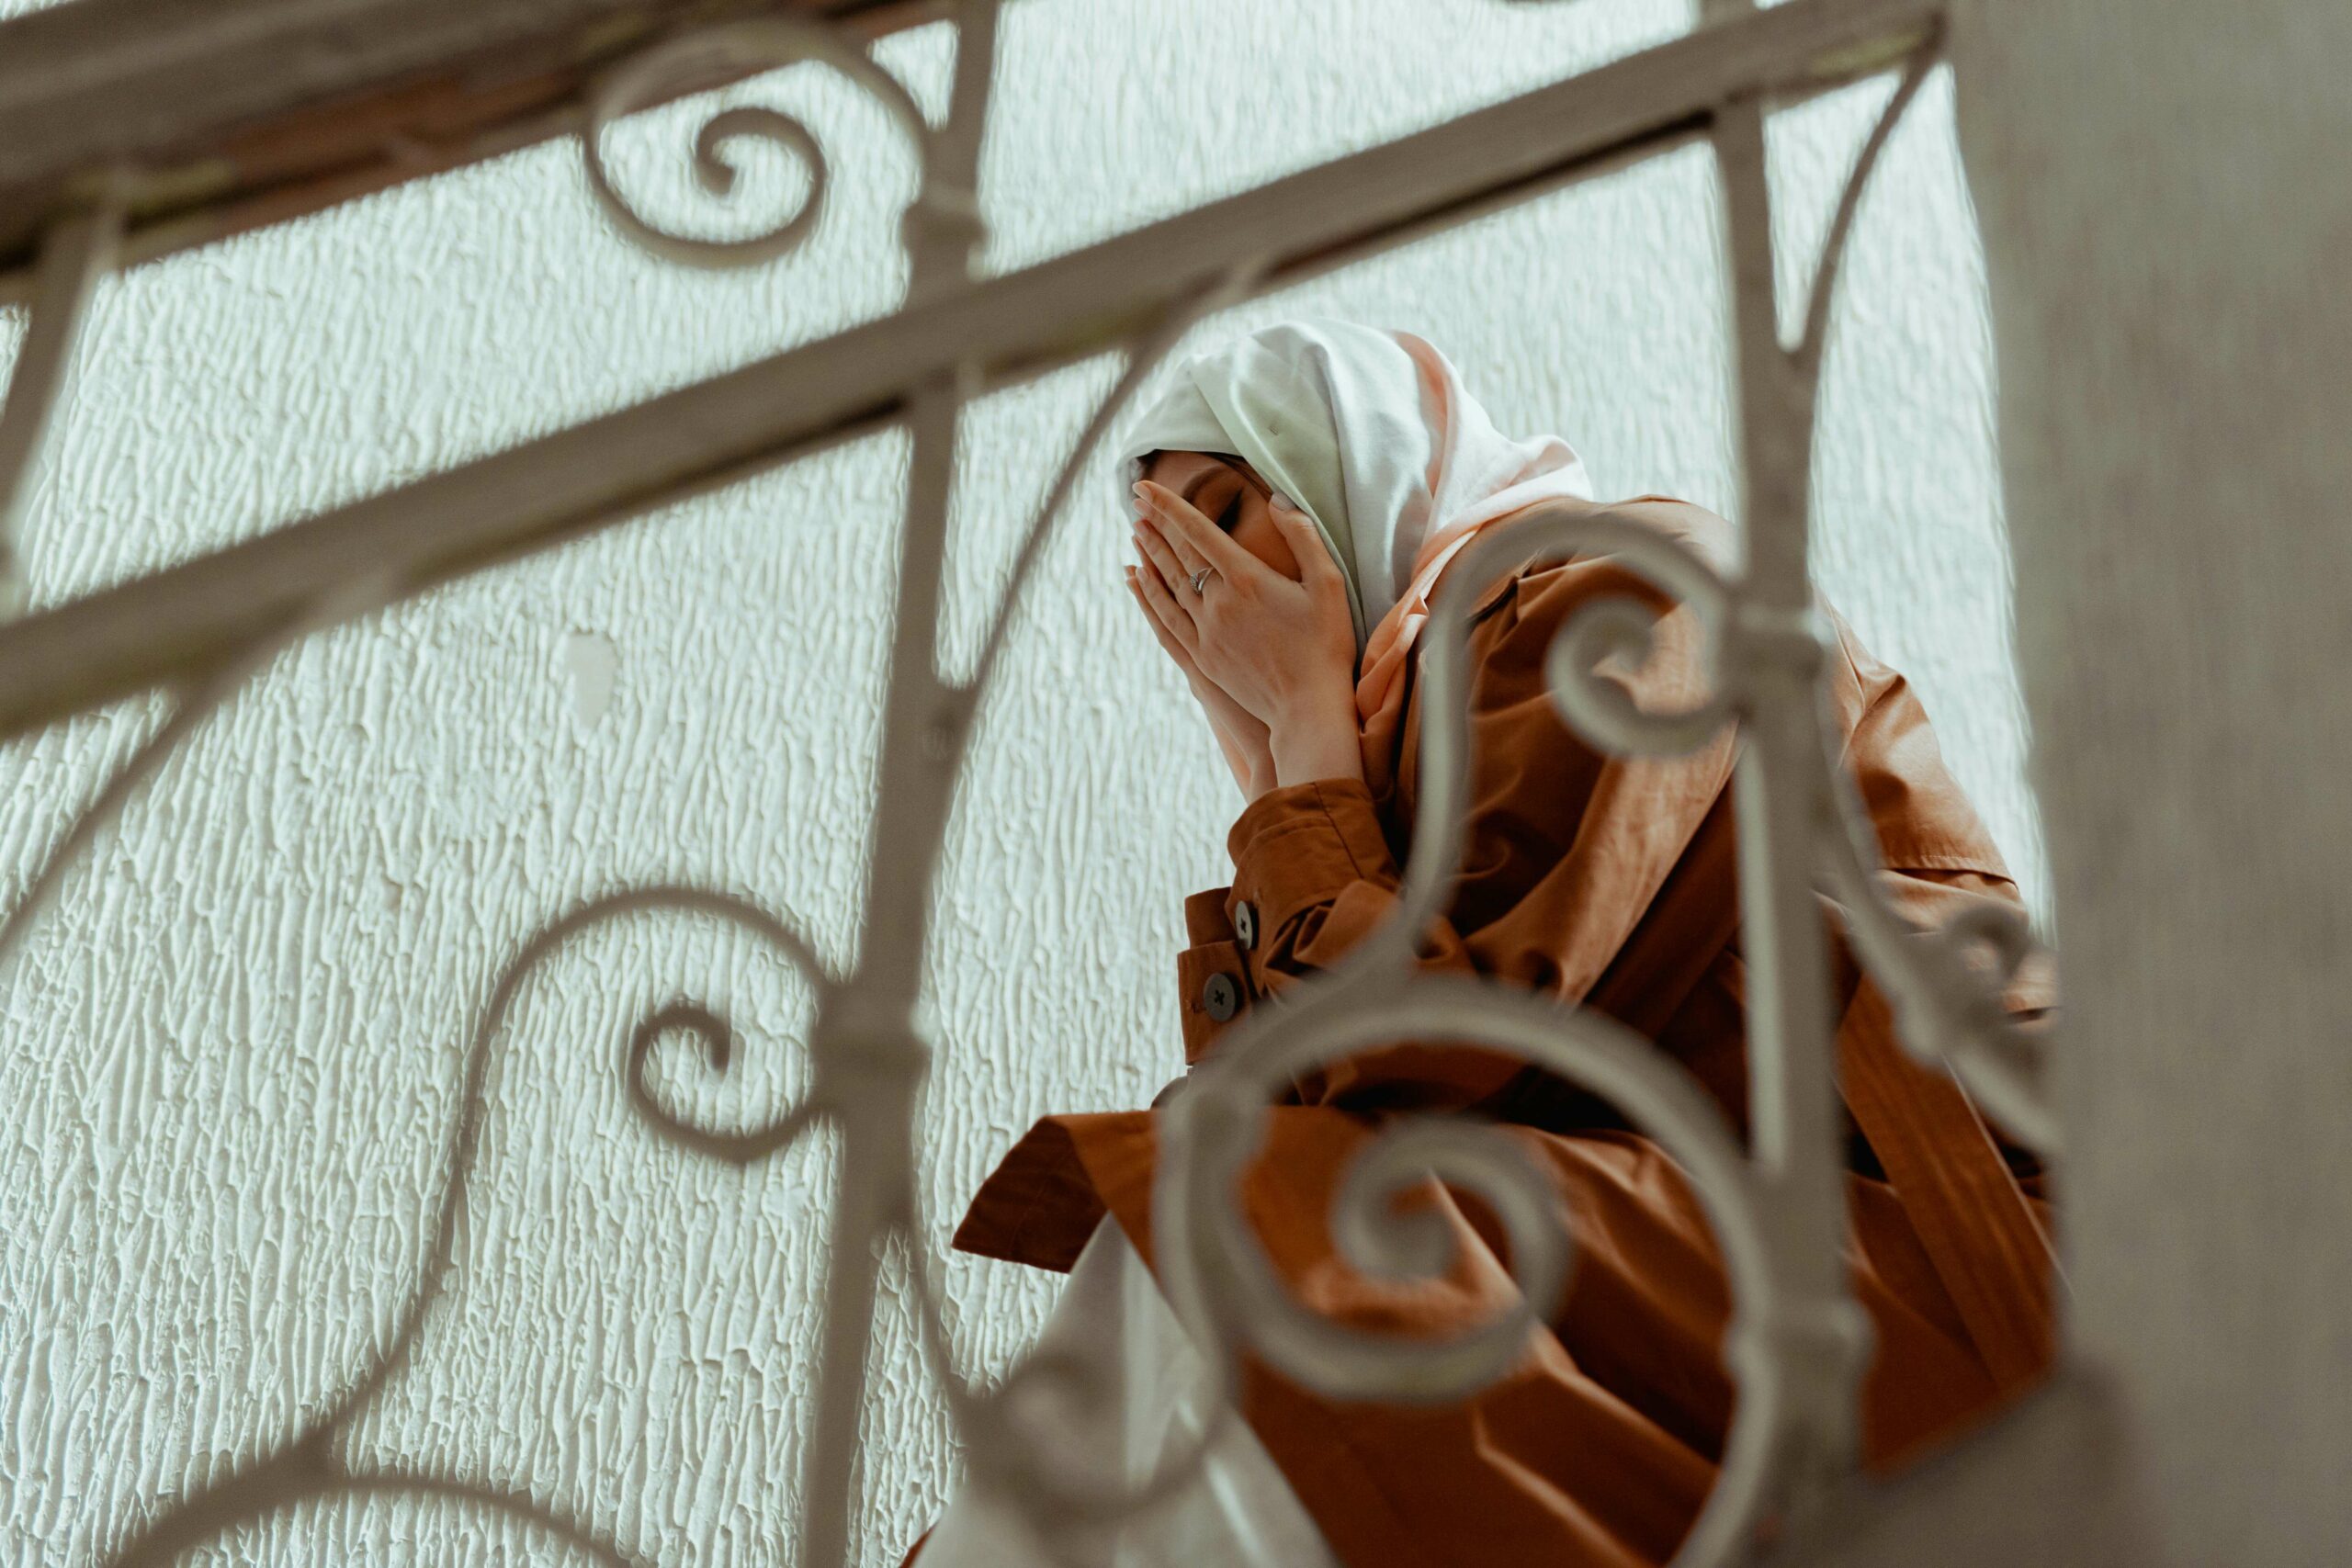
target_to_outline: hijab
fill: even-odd
[[[1419,335],[1326,316],[1287,321],[1233,339],[1180,363],[1169,390],[1131,422],[1114,468],[1123,516],[1132,504],[1127,493],[1154,451],[1179,450],[1239,457],[1312,519],[1346,581],[1358,649],[1356,705],[1367,782],[1378,794],[1389,784],[1409,660],[1442,570],[1479,532],[1534,505],[1564,498],[1590,499],[1590,484],[1577,453],[1556,434],[1517,439],[1501,434],[1442,353]]]

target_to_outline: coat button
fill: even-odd
[[[1240,999],[1239,990],[1229,975],[1219,973],[1210,976],[1204,988],[1202,999],[1204,1010],[1213,1021],[1222,1022],[1230,1019],[1238,1010]]]
[[[1252,905],[1247,900],[1237,902],[1232,914],[1232,921],[1239,947],[1245,952],[1253,949],[1257,931],[1257,914]]]

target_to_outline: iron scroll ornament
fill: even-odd
[[[640,50],[598,83],[590,98],[579,141],[589,189],[620,234],[652,255],[687,266],[718,268],[756,265],[785,256],[807,243],[821,213],[831,175],[822,143],[802,119],[769,107],[741,106],[722,110],[702,123],[694,141],[692,166],[701,188],[722,198],[733,193],[738,170],[724,150],[730,138],[746,137],[764,141],[803,164],[809,180],[807,194],[789,217],[763,233],[731,241],[684,235],[648,220],[615,186],[603,154],[604,135],[614,122],[680,91],[755,71],[820,62],[844,76],[881,107],[924,163],[921,189],[908,221],[944,214],[978,231],[977,211],[933,165],[936,140],[908,90],[852,40],[824,24],[786,17],[770,17],[701,28]]]
[[[1723,1476],[1677,1562],[1683,1568],[1728,1561],[1777,1493],[1790,1450],[1809,1441],[1808,1402],[1789,1395],[1811,1368],[1850,1369],[1861,1348],[1854,1312],[1792,1284],[1757,1203],[1752,1173],[1711,1106],[1629,1032],[1476,982],[1423,977],[1364,987],[1352,1006],[1332,976],[1236,1032],[1227,1061],[1171,1108],[1161,1186],[1169,1294],[1222,1375],[1245,1344],[1316,1387],[1353,1396],[1456,1398],[1498,1373],[1566,1284],[1571,1241],[1523,1161],[1490,1137],[1433,1119],[1396,1129],[1351,1174],[1333,1223],[1346,1257],[1367,1272],[1411,1277],[1441,1264],[1425,1235],[1382,1214],[1384,1197],[1431,1170],[1487,1195],[1510,1229],[1523,1304],[1458,1341],[1404,1348],[1363,1346],[1283,1299],[1221,1181],[1246,1156],[1273,1086],[1293,1072],[1411,1032],[1475,1039],[1588,1083],[1628,1109],[1690,1173],[1724,1248],[1737,1307],[1731,1354],[1743,1396]],[[444,1477],[348,1470],[335,1454],[341,1431],[405,1361],[448,1271],[496,1039],[515,990],[564,941],[604,919],[670,912],[722,919],[781,952],[820,993],[812,1094],[767,1126],[739,1134],[701,1129],[663,1111],[644,1080],[657,1041],[684,1032],[715,1073],[729,1070],[735,1033],[721,1013],[684,998],[639,1021],[617,1055],[632,1102],[659,1135],[707,1156],[743,1165],[786,1147],[820,1116],[906,1117],[930,1048],[847,977],[823,971],[787,922],[729,893],[662,885],[612,893],[549,922],[504,969],[473,1033],[428,1261],[383,1350],[325,1414],[277,1450],[176,1501],[119,1550],[119,1562],[162,1561],[235,1524],[305,1498],[370,1491],[463,1497],[540,1528],[611,1562],[618,1551],[526,1498]],[[804,125],[769,109],[727,110],[704,124],[694,145],[696,175],[723,195],[731,178],[720,144],[735,134],[761,135],[809,163],[811,191],[800,212],[748,242],[699,241],[659,229],[632,211],[605,177],[599,141],[609,119],[723,62],[825,61],[870,90],[922,153],[924,185],[907,215],[908,237],[967,246],[978,231],[968,176],[897,84],[846,40],[814,24],[769,22],[716,28],[657,46],[610,77],[586,118],[582,140],[591,188],[623,233],[655,254],[695,266],[750,265],[788,253],[809,234],[826,186],[822,152]],[[1642,646],[1641,611],[1599,606],[1564,632],[1549,671],[1564,716],[1600,745],[1661,753],[1699,744],[1762,697],[1742,671],[1810,675],[1811,630],[1625,517],[1601,510],[1534,523],[1554,545],[1614,552],[1698,611],[1716,639],[1718,684],[1711,703],[1688,714],[1642,715],[1589,675],[1600,656]],[[1854,909],[1857,948],[1894,997],[1913,1050],[1942,1054],[2029,1142],[2055,1134],[2038,1099],[2035,1049],[2014,1035],[1962,953],[1979,944],[2009,960],[2023,950],[2020,931],[1989,926],[1920,943],[1874,890],[1870,845],[1826,749],[1806,787],[1842,806],[1837,829],[1814,843],[1829,882]],[[1072,1525],[1136,1514],[1187,1484],[1212,1434],[1204,1434],[1139,1487],[1066,1483],[1036,1434],[1036,1409],[1089,1397],[1068,1370],[1033,1359],[984,1397],[953,1370],[913,1190],[910,1153],[869,1179],[879,1229],[910,1247],[922,1339],[982,1482],[1023,1500],[1049,1553]],[[1472,552],[1449,577],[1426,644],[1433,722],[1424,736],[1427,789],[1396,914],[1339,974],[1376,978],[1441,905],[1459,845],[1464,745],[1455,697],[1464,606],[1501,556]],[[1250,286],[1255,266],[1246,258],[1134,341],[1127,371],[1090,423],[1033,522],[971,682],[939,689],[932,761],[952,773],[1051,524],[1113,415],[1189,325]],[[204,715],[304,628],[296,625],[248,648],[191,688],[181,712],[107,784],[66,835],[0,933],[1,962],[70,858]],[[1934,56],[1917,54],[1849,178],[1792,362],[1809,385],[1817,373],[1838,259],[1871,168]],[[835,1539],[845,1497],[810,1497]]]

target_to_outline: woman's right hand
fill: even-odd
[[[1251,802],[1276,785],[1276,777],[1267,726],[1240,707],[1227,694],[1200,672],[1190,653],[1168,631],[1145,600],[1135,566],[1125,568],[1125,581],[1156,639],[1182,673],[1194,698],[1200,705],[1246,802]]]

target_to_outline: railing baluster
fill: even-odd
[[[81,816],[0,933],[0,964],[70,858],[209,708],[288,640],[445,581],[735,479],[823,441],[900,423],[911,438],[872,846],[855,968],[831,975],[790,925],[727,893],[670,886],[606,894],[544,927],[500,976],[469,1046],[428,1264],[374,1362],[303,1432],[166,1509],[123,1553],[173,1551],[298,1498],[363,1490],[469,1496],[614,1556],[592,1533],[515,1496],[443,1479],[343,1469],[341,1432],[405,1359],[443,1287],[479,1134],[492,1043],[526,976],[571,935],[606,919],[660,912],[718,918],[780,951],[818,994],[807,1099],[763,1129],[710,1134],[661,1107],[643,1077],[656,1039],[684,1030],[723,1073],[733,1036],[717,1011],[682,999],[642,1021],[623,1055],[635,1107],[662,1135],[708,1156],[750,1165],[823,1119],[842,1134],[811,1423],[806,1431],[797,1562],[813,1568],[848,1563],[880,1256],[891,1243],[917,1247],[912,1111],[929,1055],[915,1024],[940,850],[975,717],[1049,526],[1114,412],[1202,312],[1703,133],[1714,146],[1724,202],[1747,549],[1733,579],[1614,508],[1539,518],[1465,553],[1438,598],[1424,649],[1424,787],[1397,916],[1342,963],[1245,1022],[1167,1113],[1158,1210],[1166,1288],[1220,1377],[1245,1346],[1327,1393],[1418,1399],[1454,1397],[1510,1363],[1564,1285],[1568,1252],[1535,1174],[1493,1136],[1430,1121],[1383,1136],[1344,1216],[1359,1242],[1384,1222],[1386,1187],[1430,1168],[1486,1195],[1507,1224],[1523,1297],[1512,1313],[1439,1346],[1353,1337],[1287,1300],[1232,1201],[1233,1179],[1270,1101],[1295,1074],[1410,1032],[1505,1049],[1604,1093],[1687,1169],[1716,1234],[1735,1292],[1732,1354],[1742,1399],[1718,1484],[1678,1562],[1732,1562],[1769,1514],[1799,1512],[1853,1468],[1867,1324],[1848,1288],[1844,1154],[1818,876],[1857,908],[1857,949],[1940,1051],[1967,1056],[2029,1111],[2032,1081],[1959,964],[1916,957],[1869,889],[1868,853],[1822,750],[1821,660],[1806,540],[1815,398],[1838,262],[1871,165],[1931,59],[1941,19],[1934,0],[1702,0],[1704,28],[1643,55],[1002,278],[973,281],[978,163],[995,62],[999,0],[961,0],[953,93],[944,126],[928,127],[904,88],[838,32],[775,17],[664,41],[607,77],[583,136],[593,190],[624,232],[656,254],[694,265],[741,265],[786,253],[813,229],[823,157],[805,127],[775,110],[731,109],[705,124],[696,150],[709,173],[725,135],[763,134],[811,161],[808,207],[764,236],[718,244],[670,233],[638,217],[605,180],[596,145],[605,119],[674,89],[678,73],[822,60],[878,98],[922,157],[922,188],[903,220],[910,291],[892,318],[0,630],[0,736],[168,680],[189,702]],[[1468,758],[1459,643],[1476,588],[1525,558],[1531,540],[1552,551],[1607,550],[1698,612],[1715,642],[1720,689],[1691,713],[1650,716],[1612,707],[1577,660],[1596,645],[1564,631],[1549,670],[1562,710],[1599,745],[1668,755],[1741,725],[1736,782],[1752,1094],[1748,1150],[1688,1076],[1621,1025],[1488,985],[1416,973],[1410,948],[1453,882]],[[964,404],[993,387],[1118,344],[1132,357],[1035,516],[968,683],[943,677],[937,646],[957,426]],[[1843,192],[1796,346],[1779,338],[1763,122],[1769,94],[1814,92],[1909,55],[1908,71]],[[1004,1418],[1030,1368],[987,1398],[956,1382],[924,1260],[914,1259],[920,1326],[981,1482],[1013,1493],[1042,1534],[1146,1506],[1191,1480],[1197,1442],[1129,1494],[1100,1496],[1053,1477]],[[121,229],[111,199],[52,231],[37,318],[0,425],[0,560],[94,279]]]
[[[70,379],[96,280],[112,268],[124,221],[124,207],[113,180],[106,180],[96,198],[54,219],[42,240],[28,330],[18,352],[0,410],[0,624],[22,613],[27,590],[17,544],[18,530],[57,401]]]
[[[1761,101],[1745,95],[1718,110],[1713,135],[1723,199],[1736,389],[1745,556],[1734,605],[1751,657],[1735,783],[1751,1093],[1751,1137],[1774,1246],[1788,1257],[1791,1299],[1759,1304],[1755,1340],[1734,1348],[1735,1357],[1771,1356],[1783,1362],[1794,1435],[1782,1482],[1795,1503],[1849,1472],[1858,1441],[1854,1397],[1867,1350],[1867,1322],[1851,1300],[1846,1279],[1844,1163],[1831,1050],[1825,939],[1813,880],[1817,836],[1827,822],[1819,793],[1818,684],[1823,648],[1813,627],[1807,547],[1812,394],[1780,340]]]

